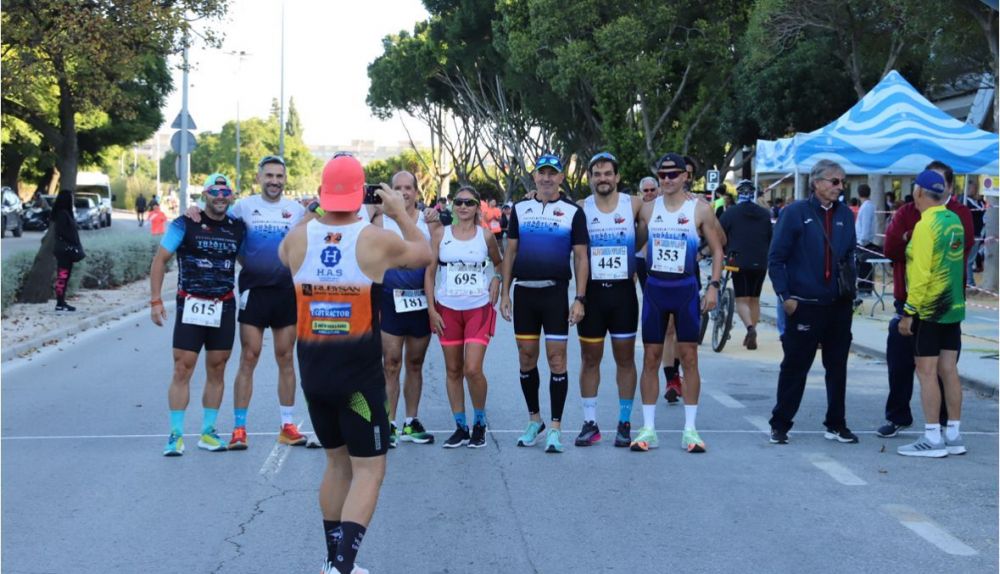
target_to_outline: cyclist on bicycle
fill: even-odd
[[[737,183],[737,204],[723,213],[720,223],[729,240],[727,246],[727,264],[737,268],[732,275],[733,284],[736,300],[736,311],[748,331],[742,344],[749,350],[757,350],[757,336],[756,327],[760,317],[760,296],[767,269],[767,258],[772,232],[769,211],[755,203],[756,189],[752,181],[744,179]]]

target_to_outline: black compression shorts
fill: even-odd
[[[535,288],[515,284],[512,297],[514,330],[516,339],[538,340],[543,329],[546,340],[563,341],[568,340],[568,328],[569,308],[566,282],[557,282],[554,286]]]
[[[305,393],[312,426],[317,438],[324,448],[333,449],[346,445],[350,456],[367,458],[384,455],[389,447],[389,422],[386,407],[387,402],[383,380],[362,389],[341,394],[322,393]]]
[[[208,351],[230,351],[233,347],[235,336],[236,313],[235,309],[236,305],[233,299],[223,302],[223,309],[220,327],[208,327],[183,323],[184,297],[178,295],[173,338],[173,348],[199,353],[203,347]]]
[[[943,350],[957,351],[961,349],[961,322],[945,324],[927,321],[923,321],[915,317],[911,328],[914,339],[914,356],[919,357],[938,357]]]
[[[638,297],[633,281],[600,282],[591,280],[588,284],[586,297],[587,301],[584,318],[578,325],[578,336],[581,342],[594,343],[602,343],[606,333],[610,333],[613,339],[635,338],[637,330],[639,313]]]

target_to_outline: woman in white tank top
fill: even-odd
[[[495,306],[499,295],[501,254],[495,238],[479,224],[479,194],[470,186],[462,186],[455,195],[452,225],[434,230],[431,241],[432,261],[426,270],[425,283],[431,327],[441,342],[446,365],[446,387],[457,430],[444,444],[445,448],[469,447],[478,448],[485,446],[487,381],[483,372],[483,363],[487,345],[494,332],[496,316]],[[463,379],[467,380],[474,410],[472,433],[466,419]]]

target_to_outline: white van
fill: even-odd
[[[112,201],[115,199],[111,192],[110,179],[108,175],[98,172],[78,172],[76,183],[76,191],[81,192],[97,194],[100,198],[100,227],[111,227]]]

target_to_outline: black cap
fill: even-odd
[[[677,170],[686,171],[686,165],[687,165],[683,156],[679,154],[670,152],[661,156],[656,165],[656,171],[665,170]]]

